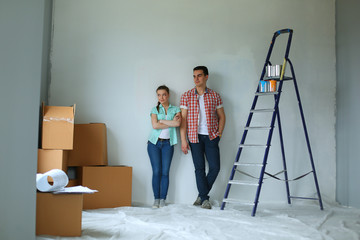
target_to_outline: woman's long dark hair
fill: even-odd
[[[160,86],[156,89],[156,93],[158,90],[166,90],[166,91],[169,95],[169,89],[166,85],[162,85]],[[160,101],[159,103],[158,101],[157,108],[156,106],[158,113],[159,111]]]

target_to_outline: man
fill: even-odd
[[[181,96],[180,107],[183,120],[180,127],[181,141],[181,147],[184,154],[187,154],[189,149],[191,149],[192,156],[195,169],[195,174],[198,191],[199,193],[194,205],[211,210],[211,206],[208,195],[215,181],[220,169],[220,161],[219,142],[223,132],[225,124],[225,116],[224,109],[222,105],[222,100],[219,94],[208,88],[206,84],[209,76],[207,67],[203,66],[198,66],[193,69],[193,75],[195,86],[196,87],[186,92]],[[205,170],[205,155],[209,166],[209,170],[207,176]],[[186,135],[189,141],[186,140]]]

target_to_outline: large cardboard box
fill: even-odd
[[[70,107],[56,106],[45,106],[43,103],[42,110],[42,149],[56,149],[69,150],[73,149],[74,125],[75,105]]]
[[[37,192],[36,209],[36,234],[39,235],[71,236],[81,236],[81,226],[82,214],[83,198],[83,194],[61,194],[43,193]]]
[[[86,209],[107,208],[111,208],[123,206],[131,206],[132,182],[132,167],[122,166],[85,166],[81,168],[80,175],[81,185],[88,187],[91,189],[98,190],[98,192],[91,194],[85,194],[84,199],[83,208]]]
[[[103,123],[91,123],[89,124],[75,124],[74,135],[74,143],[73,150],[70,151],[69,154],[68,166],[77,166],[106,165],[108,164],[107,153],[107,142],[106,125]]]
[[[53,169],[60,169],[64,171],[65,172],[67,171],[67,167],[68,151],[60,150],[50,150],[38,149],[38,153],[37,172],[40,173],[44,173]]]

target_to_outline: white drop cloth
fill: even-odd
[[[251,217],[251,207],[228,205],[222,212],[218,203],[214,203],[215,207],[211,210],[202,209],[191,205],[171,204],[163,208],[155,209],[148,207],[124,207],[109,209],[83,210],[82,229],[82,237],[76,238],[71,238],[48,236],[38,236],[37,240],[50,239],[100,239],[153,240],[174,240],[178,239],[201,240],[214,240],[229,239],[252,240],[354,240],[360,240],[360,209],[343,207],[336,204],[324,203],[324,211],[320,210],[316,202],[312,203],[296,203],[289,205],[283,203],[271,204],[259,204],[257,213],[255,217]]]

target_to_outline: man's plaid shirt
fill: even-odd
[[[192,143],[199,143],[198,136],[199,114],[199,95],[197,94],[196,87],[184,93],[181,97],[180,104],[180,108],[187,109],[187,130],[188,140]],[[208,88],[206,88],[204,95],[204,101],[206,117],[207,124],[210,141],[219,136],[218,127],[219,122],[216,110],[223,107],[222,99],[218,93]]]

